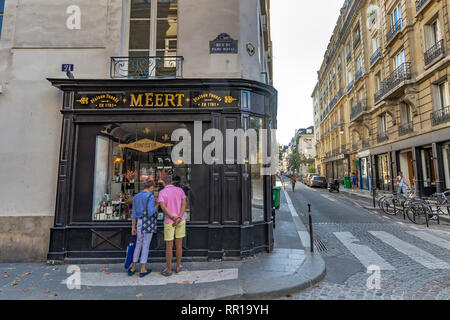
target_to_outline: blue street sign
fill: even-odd
[[[70,71],[74,71],[74,65],[72,64],[62,64],[62,71],[65,72]]]

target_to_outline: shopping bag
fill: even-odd
[[[128,270],[132,262],[135,248],[136,246],[137,236],[133,235],[131,235],[130,238],[130,242],[127,247],[127,251],[125,264],[124,266],[126,270]]]

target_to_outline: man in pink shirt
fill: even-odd
[[[164,177],[162,181],[165,188],[159,192],[158,201],[165,215],[164,230],[164,239],[166,242],[166,260],[167,268],[160,273],[165,276],[169,276],[172,275],[172,258],[173,242],[175,239],[176,253],[176,261],[177,263],[175,272],[177,273],[183,270],[183,266],[181,265],[182,251],[182,241],[186,233],[186,223],[184,214],[186,207],[186,196],[182,188],[172,186],[172,176],[169,175]]]

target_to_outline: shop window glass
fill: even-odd
[[[431,188],[436,185],[435,184],[435,175],[433,163],[432,150],[433,149],[429,148],[421,150],[422,170],[424,186],[426,188]]]
[[[257,222],[264,221],[264,177],[262,174],[262,161],[261,157],[262,149],[262,134],[261,130],[263,127],[263,122],[262,118],[254,117],[250,117],[250,128],[256,131],[257,140],[256,155],[250,154],[250,163],[251,181],[251,193],[252,221]]]
[[[378,157],[378,172],[379,188],[382,190],[390,190],[391,180],[390,169],[388,155],[382,155]]]
[[[172,163],[171,152],[173,145],[170,137],[174,129],[186,127],[179,123],[116,123],[106,125],[97,130],[95,138],[94,174],[92,196],[92,221],[126,221],[131,219],[131,200],[134,195],[143,190],[143,184],[150,179],[155,182],[157,186],[154,193],[156,198],[162,186],[160,182],[165,175],[177,176],[181,178],[180,186],[186,191],[188,201],[187,216],[189,221],[190,205],[189,197],[191,178],[191,166],[183,163]],[[163,213],[159,211],[159,220],[163,219]],[[89,170],[89,163],[83,168]]]

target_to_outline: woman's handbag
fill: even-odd
[[[125,264],[124,266],[127,271],[132,263],[134,251],[136,246],[137,236],[133,235],[131,235],[130,240],[130,242],[127,247],[127,251]]]
[[[152,233],[156,231],[156,226],[157,218],[155,214],[156,210],[150,216],[147,211],[147,210],[145,210],[143,215],[142,222],[142,232],[145,233]],[[148,203],[153,196],[154,195],[150,195],[147,199],[147,200],[145,208],[146,209],[148,208]]]

